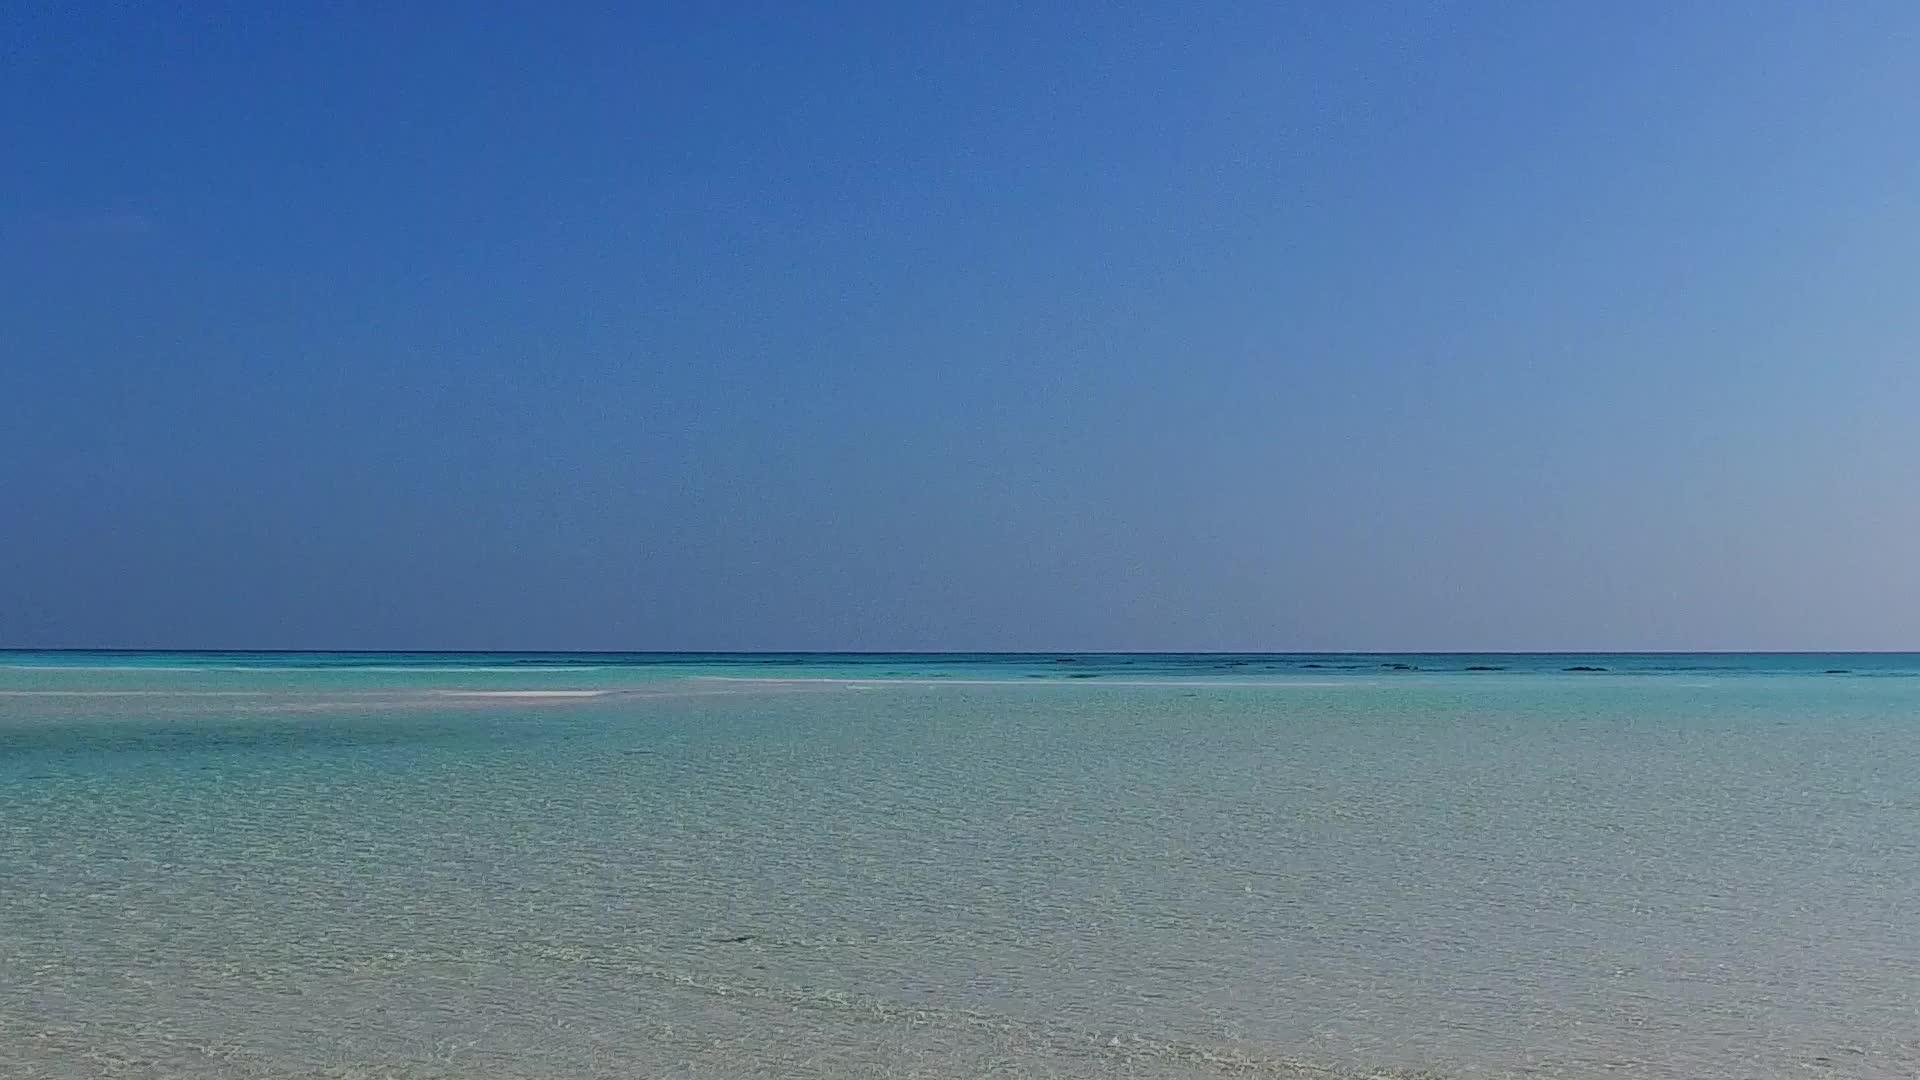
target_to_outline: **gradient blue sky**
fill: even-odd
[[[590,9],[565,5],[26,5],[0,16],[0,644],[402,648],[1920,648],[1920,7],[1909,4],[764,5]]]

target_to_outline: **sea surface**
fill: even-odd
[[[840,655],[0,653],[0,1078],[387,1079],[635,1077],[1228,1077],[1909,1078],[1920,1074],[1920,655]]]

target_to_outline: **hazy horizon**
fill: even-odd
[[[1473,650],[1433,649],[1383,650],[1215,650],[1193,649],[1131,650],[1031,649],[1012,650],[916,649],[899,650],[771,649],[723,650],[683,649],[429,649],[182,647],[94,646],[55,646],[33,647],[0,646],[0,652],[17,654],[242,655],[437,656],[596,656],[779,657],[783,656],[914,657],[1043,657],[1047,656],[1286,657],[1655,657],[1659,656],[1740,657],[1791,656],[1920,656],[1920,650],[1881,649],[1763,650],[1647,650],[1563,649],[1541,650],[1503,649]]]
[[[426,12],[14,8],[0,26],[0,133],[14,152],[0,194],[0,647],[1153,651],[1891,651],[1920,648],[1920,363],[1920,137],[1912,123],[1920,8],[1771,4],[1474,10],[1387,5],[1152,12],[1106,8],[638,10],[559,19],[488,6],[455,23]]]

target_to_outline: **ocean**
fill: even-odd
[[[1909,1078],[1920,1073],[1920,655],[858,655],[145,653],[0,652],[0,1077],[374,1080],[629,1077],[1384,1077]]]

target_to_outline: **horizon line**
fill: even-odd
[[[777,649],[523,649],[163,647],[127,646],[20,646],[0,645],[0,653],[93,653],[201,655],[223,654],[302,655],[616,656],[839,656],[852,657],[909,656],[931,657],[954,656],[1235,656],[1240,657],[1297,656],[1715,656],[1920,655],[1920,648],[1906,649],[1456,649],[1320,649],[1289,650],[1197,649]]]

